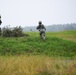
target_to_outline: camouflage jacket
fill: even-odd
[[[37,28],[38,30],[45,29],[46,30],[45,26],[42,24],[40,25],[38,25]]]

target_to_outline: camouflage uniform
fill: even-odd
[[[1,17],[0,15],[0,26],[2,24]],[[1,27],[0,29],[0,36],[1,34]]]
[[[2,24],[1,17],[0,15],[0,26]]]
[[[38,31],[39,29],[40,34],[40,38],[42,38],[42,33],[43,35],[43,32],[45,37],[45,33],[46,29],[44,25],[42,23],[41,21],[37,27]]]

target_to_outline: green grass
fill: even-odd
[[[50,36],[54,36],[58,38],[62,38],[68,40],[76,42],[76,30],[69,30],[71,31],[67,31],[55,32],[47,33],[48,38]]]
[[[75,35],[76,31],[65,31],[63,32],[47,32],[46,35],[46,40],[44,41],[39,38],[39,34],[35,32],[31,32],[27,33],[27,34],[31,35],[27,37],[20,37],[14,38],[16,37],[9,37],[11,38],[7,37],[7,38],[0,37],[0,55],[17,55],[21,54],[34,55],[44,55],[58,57],[56,56],[67,57],[74,57],[76,54],[76,42],[73,40],[67,40],[69,34],[71,36],[76,40],[76,36],[75,38],[76,34]],[[64,38],[65,36],[65,40]]]
[[[47,32],[46,35],[46,40],[44,41],[39,38],[39,33],[35,32],[28,32],[27,34],[31,35],[27,37],[23,36],[25,37],[20,37],[14,38],[16,37],[9,37],[11,38],[7,37],[7,38],[0,37],[0,75],[76,75],[76,31],[65,31],[61,32]]]

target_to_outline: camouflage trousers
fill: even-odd
[[[40,32],[40,38],[44,40],[45,40],[45,29],[41,29]]]

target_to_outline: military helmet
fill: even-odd
[[[42,21],[37,22],[40,24],[42,24]]]

